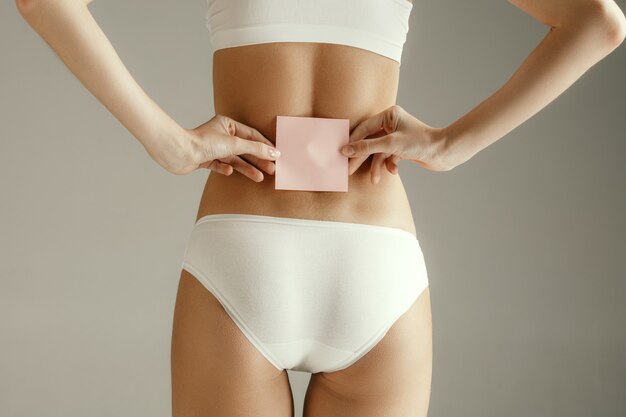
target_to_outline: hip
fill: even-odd
[[[197,215],[196,221],[205,216],[213,214],[232,214],[236,213],[316,220],[356,223],[390,227],[400,229],[416,235],[413,217],[407,195],[399,173],[395,175],[381,169],[381,178],[379,184],[373,184],[370,179],[371,156],[349,177],[348,192],[304,191],[275,189],[274,176],[264,173],[264,180],[258,183],[236,171],[229,176],[211,172],[205,184]]]
[[[427,268],[419,242],[413,234],[393,228],[343,222],[261,216],[246,214],[215,214],[202,217],[193,227],[181,265],[211,292],[250,341],[278,370],[287,369],[312,373],[337,371],[348,367],[367,354],[416,301],[429,285]]]

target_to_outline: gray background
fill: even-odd
[[[626,416],[626,267],[624,263],[626,189],[625,49],[621,46],[541,112],[455,170],[436,174],[404,160],[399,166],[410,198],[429,272],[434,330],[434,367],[430,416]],[[13,2],[0,2],[0,136],[0,183],[2,190],[0,213],[0,416],[169,416],[171,412],[169,353],[173,310],[182,257],[208,171],[202,170],[183,177],[170,174],[151,160],[139,142],[83,87],[38,35],[21,18]],[[505,1],[455,1],[415,0],[403,57],[398,105],[435,127],[451,123],[500,87],[544,36],[546,27]],[[100,0],[89,8],[140,85],[181,125],[192,128],[212,117],[211,51],[204,23],[206,1],[166,2]],[[290,371],[298,416],[310,374]]]

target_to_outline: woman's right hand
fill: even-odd
[[[257,130],[226,116],[219,114],[196,128],[184,130],[189,134],[188,147],[184,159],[178,168],[169,169],[170,172],[177,174],[186,174],[201,168],[205,168],[229,176],[235,169],[256,182],[263,182],[264,176],[260,169],[271,175],[275,172],[275,160],[281,155],[277,148]],[[278,153],[273,155],[272,151]]]

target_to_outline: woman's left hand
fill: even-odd
[[[447,171],[453,168],[444,161],[444,144],[445,136],[442,129],[429,126],[411,115],[398,105],[393,105],[387,109],[363,121],[354,128],[350,134],[349,144],[341,148],[342,155],[349,157],[349,175],[353,174],[370,155],[374,154],[370,170],[372,183],[377,184],[380,179],[380,173],[384,163],[391,174],[398,174],[398,161],[402,159],[411,160],[432,171]],[[351,155],[344,151],[348,146],[352,146],[356,152]]]

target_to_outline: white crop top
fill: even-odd
[[[206,25],[208,29],[212,46],[215,51],[224,48],[254,44],[277,42],[315,42],[347,45],[371,51],[392,59],[400,63],[403,48],[409,28],[409,18],[413,4],[407,0],[207,0]]]

